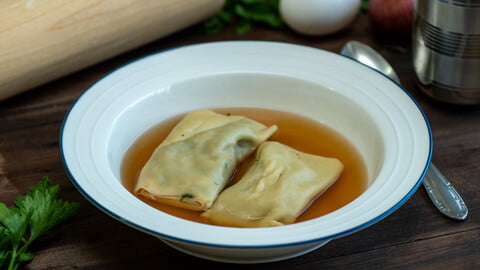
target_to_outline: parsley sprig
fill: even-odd
[[[279,13],[279,0],[227,0],[224,5],[223,9],[214,16],[203,23],[205,31],[210,34],[220,33],[228,24],[235,24],[237,34],[242,34],[248,32],[251,28],[252,23],[263,24],[273,28],[280,28],[284,26],[284,23]]]
[[[14,207],[7,207],[4,203],[0,203],[0,269],[18,269],[21,263],[29,261],[33,258],[33,253],[28,250],[31,243],[39,237],[46,234],[54,227],[68,218],[74,215],[79,207],[79,203],[66,201],[58,198],[59,189],[59,185],[52,185],[48,180],[47,176],[36,186],[31,186],[26,196],[18,196],[14,203]]]

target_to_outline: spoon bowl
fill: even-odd
[[[400,84],[400,80],[398,76],[390,64],[377,52],[370,47],[361,43],[357,41],[350,41],[341,49],[341,54],[349,57],[381,72],[392,79],[396,82]]]

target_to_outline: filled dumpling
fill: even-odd
[[[200,110],[189,113],[178,123],[167,137],[154,151],[152,155],[140,172],[135,189],[136,193],[150,199],[172,205],[195,210],[204,210],[209,208],[230,179],[238,163],[255,150],[257,146],[266,140],[277,130],[276,126],[269,127],[250,119],[240,116],[224,115],[208,110]]]
[[[239,181],[222,192],[212,207],[201,215],[216,224],[227,226],[252,227],[264,227],[291,224],[315,198],[333,184],[340,175],[343,169],[343,164],[337,159],[303,153],[280,143],[268,141],[260,145],[257,151],[254,163]]]

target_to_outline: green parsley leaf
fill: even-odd
[[[30,189],[26,196],[19,196],[15,202],[15,204],[23,213],[31,212],[32,214],[29,224],[30,226],[30,233],[31,237],[35,238],[48,232],[51,228],[60,223],[75,213],[79,205],[75,203],[66,202],[60,199],[56,199],[59,191],[59,185],[53,185],[48,182],[48,178],[44,178],[39,184],[38,186],[32,187]]]
[[[279,13],[279,0],[227,0],[224,5],[223,9],[214,16],[203,23],[204,28],[206,33],[213,34],[218,33],[229,24],[234,23],[236,26],[236,30],[237,34],[243,34],[247,32],[251,29],[252,24],[262,24],[274,28],[279,28],[284,27],[284,23]]]
[[[361,3],[361,5],[360,12],[364,13],[368,13],[368,0],[362,0]]]
[[[9,236],[8,236],[5,228],[1,225],[0,226],[0,269],[5,262],[6,262],[9,255],[9,251],[5,250],[4,248],[9,241]]]
[[[263,4],[256,4],[248,6],[235,5],[235,14],[247,20],[255,22],[259,22],[263,23],[272,27],[280,27],[283,23],[280,17],[275,13],[273,13],[270,7]]]
[[[184,195],[183,193],[179,201],[183,201],[185,199],[190,199],[194,197],[194,195],[190,193],[185,193]]]
[[[251,28],[251,24],[246,20],[241,20],[243,21],[239,22],[236,28],[236,33],[240,35],[245,33],[248,32]]]
[[[7,260],[9,256],[9,252],[5,250],[0,250],[0,268],[4,265]]]
[[[51,230],[52,228],[75,214],[79,206],[78,202],[70,202],[57,198],[59,191],[59,185],[53,185],[49,182],[47,176],[36,186],[31,187],[26,196],[18,196],[14,203],[15,207],[7,207],[4,203],[0,203],[0,267],[5,266],[8,261],[8,269],[17,269],[20,265],[20,263],[30,261],[33,257],[33,253],[27,250],[33,241]]]
[[[7,235],[6,230],[3,226],[0,225],[0,248],[2,248],[9,240]]]
[[[23,235],[27,232],[27,221],[30,217],[30,213],[23,213],[17,209],[13,208],[9,208],[4,204],[0,202],[0,222],[4,228],[4,233],[9,240],[10,244],[14,247],[18,247],[21,243],[23,239]]]

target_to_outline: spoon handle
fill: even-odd
[[[468,213],[468,209],[465,203],[461,197],[455,189],[442,173],[438,170],[434,164],[432,163],[425,176],[423,182],[423,184],[428,194],[432,201],[439,211],[448,217],[458,220],[466,220]]]

